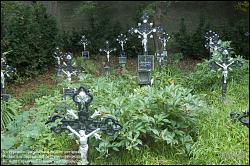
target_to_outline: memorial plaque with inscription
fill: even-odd
[[[152,55],[138,55],[138,71],[149,71],[153,70],[154,66],[154,56]]]
[[[124,57],[119,57],[119,64],[126,64],[126,59],[128,58]]]
[[[67,96],[68,97],[72,98],[75,93],[76,93],[77,89],[75,88],[63,88],[63,98],[65,101]]]

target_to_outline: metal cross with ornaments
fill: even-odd
[[[63,74],[65,74],[67,78],[68,81],[70,82],[72,78],[73,75],[77,75],[78,72],[81,72],[77,69],[76,68],[75,66],[74,68],[75,63],[72,64],[72,60],[73,56],[71,52],[67,52],[64,56],[64,61],[62,65],[62,70]]]
[[[223,48],[223,47],[218,50],[221,52],[222,56],[222,58],[220,58],[217,60],[210,60],[210,66],[213,70],[217,70],[222,71],[222,99],[224,100],[226,97],[227,88],[227,84],[228,72],[234,70],[231,68],[239,68],[243,66],[242,62],[236,59],[232,58],[229,56],[229,52],[227,48]]]
[[[5,81],[5,76],[7,77],[11,77],[12,75],[16,73],[16,68],[14,68],[10,66],[7,64],[5,55],[10,52],[4,52],[3,54],[2,52],[1,61],[1,102],[2,100],[4,101],[8,101],[11,96],[8,94],[6,94],[5,89],[6,84]]]
[[[89,51],[86,51],[86,47],[89,43],[90,45],[90,43],[85,36],[84,34],[81,38],[80,42],[78,43],[81,45],[83,45],[82,57],[88,59],[89,59]]]
[[[249,128],[249,109],[248,111],[244,112],[240,114],[241,113],[232,112],[230,113],[230,117],[235,120],[237,119],[245,126]]]
[[[48,124],[58,121],[57,126],[55,126],[51,127],[51,130],[57,133],[60,133],[66,130],[69,130],[75,135],[79,138],[80,142],[79,151],[81,155],[82,162],[86,164],[88,164],[88,138],[92,136],[92,135],[96,137],[97,139],[101,139],[101,136],[96,132],[101,132],[107,134],[108,136],[112,136],[113,135],[117,132],[122,129],[122,126],[112,117],[103,117],[101,113],[97,111],[94,112],[94,114],[90,115],[91,113],[89,109],[89,106],[93,99],[93,97],[89,92],[88,90],[83,87],[80,87],[77,91],[72,97],[73,101],[77,104],[78,108],[77,112],[71,109],[67,109],[67,114],[71,116],[71,119],[69,120],[59,115],[56,115],[49,119],[50,120],[45,123]]]
[[[110,67],[109,63],[110,65],[110,53],[115,51],[118,49],[114,48],[110,48],[109,41],[106,41],[105,44],[106,44],[105,48],[100,48],[99,51],[101,52],[105,52],[107,55],[108,66],[107,64],[104,68],[106,73],[106,74],[110,74],[110,69],[111,71]]]
[[[119,43],[121,46],[121,51],[119,59],[119,63],[124,69],[126,62],[126,55],[124,49],[124,43],[125,45],[128,39],[125,34],[120,33],[122,34],[118,35],[117,39],[116,39]]]
[[[216,33],[210,30],[205,34],[206,42],[205,46],[209,51],[209,59],[211,59],[211,54],[212,54],[214,50],[216,50],[220,48],[221,41],[219,39],[219,35]]]
[[[57,61],[56,68],[57,72],[57,76],[62,76],[62,64],[63,56],[64,56],[62,52],[59,48],[60,47],[56,47],[56,49],[54,53],[54,59],[55,57]]]
[[[168,41],[170,38],[170,37],[166,32],[162,32],[164,33],[160,36],[159,37],[160,42],[163,44],[163,50],[162,52],[160,51],[159,50],[156,54],[156,56],[159,62],[160,66],[161,67],[165,66],[167,63],[167,54],[166,45]]]
[[[153,38],[153,37],[152,33],[161,32],[162,30],[162,28],[160,27],[153,27],[153,23],[148,23],[149,16],[145,13],[144,14],[142,17],[143,23],[138,23],[138,28],[131,28],[129,31],[129,33],[133,34],[134,33],[138,33],[138,38],[142,38],[142,43],[144,50],[143,48],[144,55],[147,55],[148,53],[148,35],[150,35],[149,38]]]

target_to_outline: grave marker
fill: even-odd
[[[215,70],[219,70],[222,71],[222,99],[225,100],[226,96],[227,88],[227,84],[228,72],[234,70],[231,68],[240,68],[242,66],[242,62],[241,62],[238,60],[230,57],[227,48],[220,48],[219,50],[222,54],[222,58],[220,58],[217,60],[211,60],[210,63],[210,67]]]
[[[108,66],[106,63],[106,66],[104,68],[106,74],[109,75],[111,71],[110,62],[110,53],[115,51],[118,49],[114,48],[110,48],[109,41],[107,41],[106,40],[105,45],[106,43],[105,48],[100,48],[99,50],[100,52],[104,52],[107,54],[107,58]]]
[[[84,34],[81,38],[80,42],[78,43],[83,46],[82,57],[86,59],[87,59],[91,58],[89,56],[89,51],[86,51],[86,47],[89,43],[90,45],[90,43],[85,36]]]
[[[60,122],[56,127],[51,127],[51,128],[54,132],[59,133],[66,130],[69,130],[76,135],[79,139],[80,140],[79,151],[81,155],[82,163],[88,164],[88,138],[93,135],[97,138],[100,139],[100,135],[96,132],[102,132],[110,136],[114,135],[114,133],[119,131],[122,127],[118,122],[118,121],[111,117],[100,117],[101,114],[98,112],[96,112],[90,116],[90,113],[89,106],[93,99],[93,97],[89,92],[88,90],[83,87],[80,87],[77,91],[72,97],[74,102],[78,105],[78,110],[76,115],[73,110],[67,110],[68,114],[70,114],[73,118],[73,120],[68,120],[64,117],[57,115],[53,116],[45,123],[48,124],[57,120],[61,121]],[[97,120],[97,117],[101,118],[99,119],[101,120]]]

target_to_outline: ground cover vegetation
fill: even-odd
[[[232,111],[241,112],[246,111],[249,106],[249,57],[245,45],[248,41],[241,35],[241,39],[232,35],[242,34],[246,30],[243,23],[233,27],[226,26],[223,30],[225,44],[229,48],[231,56],[237,58],[243,63],[242,67],[229,73],[227,99],[225,103],[221,101],[221,72],[211,70],[207,59],[208,53],[204,46],[205,42],[203,35],[208,28],[201,17],[199,26],[195,34],[187,33],[184,20],[181,21],[180,31],[174,35],[175,37],[171,46],[179,52],[171,54],[170,62],[167,67],[162,69],[156,68],[151,75],[154,80],[154,85],[139,87],[137,77],[133,71],[128,70],[121,74],[114,70],[112,74],[108,76],[100,75],[96,62],[98,55],[96,51],[105,41],[92,42],[89,51],[94,51],[91,60],[85,61],[79,56],[74,56],[74,61],[85,71],[70,82],[63,80],[59,80],[53,75],[51,84],[44,83],[31,90],[27,90],[19,94],[14,94],[8,102],[1,104],[1,151],[14,150],[27,152],[32,151],[68,151],[73,150],[77,151],[79,146],[75,139],[67,133],[56,134],[51,131],[49,126],[44,124],[57,109],[64,115],[67,105],[77,109],[76,105],[70,100],[62,101],[62,89],[66,87],[77,88],[82,85],[87,88],[94,97],[90,107],[91,111],[99,110],[103,117],[110,115],[117,119],[123,126],[122,130],[111,137],[103,135],[101,141],[90,139],[90,150],[89,155],[91,164],[224,164],[249,164],[249,130],[238,121],[234,121],[229,117]],[[1,48],[11,51],[7,57],[8,62],[18,70],[18,77],[20,82],[27,82],[26,78],[43,72],[46,65],[51,66],[53,50],[58,43],[65,51],[76,51],[80,48],[75,44],[84,31],[58,34],[55,20],[46,14],[44,7],[38,3],[30,8],[18,2],[1,2],[1,25],[3,25],[3,34],[1,40]],[[86,33],[95,38],[101,37],[100,30],[103,20],[98,20],[95,4],[91,0],[87,6],[93,28]],[[177,67],[179,63],[188,57],[202,59],[193,70],[183,70]],[[104,24],[105,35],[113,38],[120,30],[119,25]],[[128,52],[133,58],[142,47],[135,37],[128,46]],[[68,164],[73,161],[60,156],[45,155],[43,160],[48,159]],[[16,160],[9,160],[6,164],[15,164]],[[219,52],[214,58],[222,56]],[[118,30],[111,32],[113,28]],[[24,164],[20,160],[18,164]]]

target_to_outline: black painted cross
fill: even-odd
[[[73,96],[73,100],[78,106],[78,114],[74,114],[74,110],[67,110],[68,114],[74,119],[69,120],[64,117],[57,115],[56,115],[49,119],[50,120],[45,123],[47,125],[53,122],[56,122],[57,125],[55,126],[52,125],[51,130],[57,133],[59,133],[66,130],[70,130],[73,133],[78,136],[80,140],[79,151],[81,155],[82,160],[87,160],[88,142],[87,140],[90,135],[95,135],[96,138],[100,139],[100,135],[97,134],[98,130],[110,136],[114,135],[114,134],[122,129],[122,126],[112,117],[101,117],[100,120],[97,120],[97,117],[100,117],[101,114],[98,112],[96,112],[90,116],[90,113],[89,106],[93,99],[93,97],[89,92],[88,90],[81,86]]]
[[[153,27],[153,23],[148,23],[149,16],[145,13],[144,14],[142,17],[143,23],[138,23],[138,28],[131,28],[129,31],[129,33],[133,34],[134,33],[139,33],[138,38],[142,38],[142,44],[144,48],[143,50],[144,54],[144,55],[148,55],[148,35],[150,35],[149,38],[153,38],[153,35],[150,33],[161,32],[162,32],[162,28],[158,26],[159,27]]]
[[[242,66],[242,62],[236,59],[230,57],[229,54],[228,49],[226,48],[221,47],[219,50],[221,52],[222,56],[223,57],[216,60],[215,59],[211,59],[209,63],[210,63],[210,67],[215,70],[222,70],[222,99],[224,100],[226,97],[227,88],[227,84],[228,72],[231,71],[232,71],[232,67],[237,68],[241,67]]]
[[[86,47],[89,43],[90,45],[90,43],[85,36],[84,34],[81,38],[80,42],[78,43],[81,45],[83,45],[82,57],[88,59],[89,59],[89,51],[86,51]]]
[[[159,37],[160,41],[163,45],[163,50],[162,52],[160,51],[159,50],[156,54],[156,56],[160,65],[160,67],[166,66],[167,62],[167,54],[166,45],[170,37],[166,32],[162,32],[164,33],[160,36]]]
[[[58,119],[62,122],[58,126],[50,128],[54,131],[54,132],[59,133],[66,129],[67,124],[68,125],[73,126],[74,129],[81,130],[85,130],[87,134],[93,131],[98,128],[100,128],[102,132],[106,133],[108,135],[112,135],[116,132],[120,130],[122,127],[113,117],[101,117],[101,120],[96,120],[96,118],[101,114],[97,112],[90,116],[90,113],[89,106],[93,99],[93,96],[84,87],[80,87],[77,91],[73,96],[73,100],[78,106],[78,115],[74,114],[72,110],[68,110],[68,114],[69,112],[74,118],[75,116],[74,120],[68,120],[64,117],[57,115],[54,116],[49,119],[50,120],[45,123],[48,124],[54,122]]]
[[[109,63],[110,59],[110,53],[117,50],[115,49],[117,48],[110,48],[109,41],[107,41],[106,40],[105,45],[106,43],[105,48],[100,48],[99,51],[101,52],[105,52],[107,55],[107,59]]]
[[[105,44],[106,44],[105,48],[100,48],[99,51],[101,52],[105,52],[107,54],[107,58],[108,64],[106,64],[105,68],[104,66],[105,72],[108,76],[109,75],[111,71],[110,62],[110,53],[115,51],[118,49],[114,48],[110,48],[109,43],[109,41],[106,41]]]
[[[121,44],[122,51],[121,51],[119,59],[119,63],[123,68],[124,69],[126,62],[126,55],[124,49],[124,43],[125,45],[128,39],[129,38],[125,37],[127,36],[121,33],[120,36],[119,34],[116,40],[120,43],[118,44]]]
[[[75,62],[73,65],[72,62],[72,53],[69,52],[64,55],[65,57],[65,61],[63,62],[62,69],[63,74],[65,74],[69,82],[70,80],[71,82],[72,75],[78,75],[76,74],[80,72],[79,69],[78,70],[75,66],[74,68]]]

